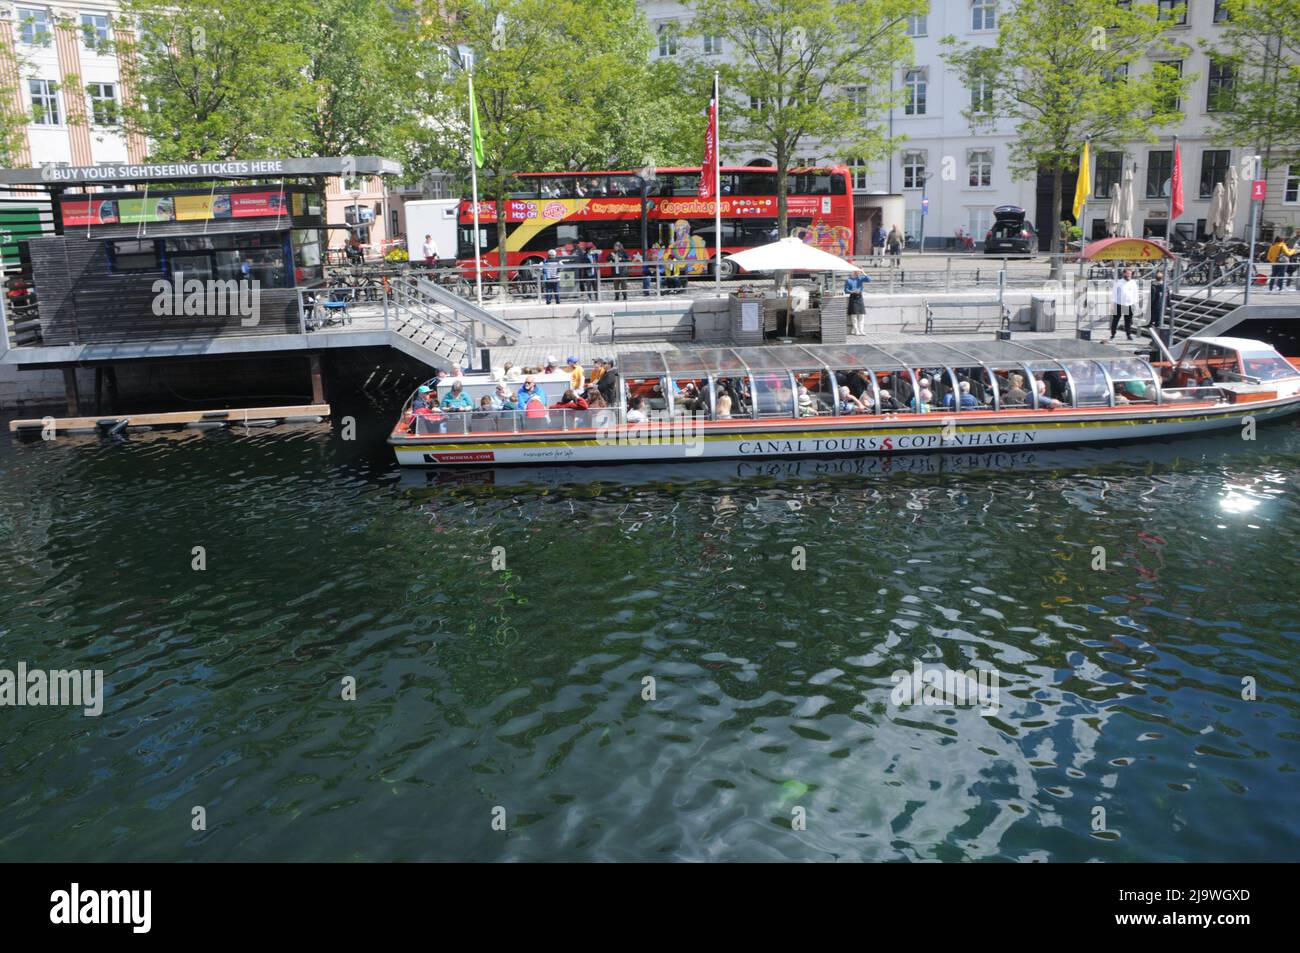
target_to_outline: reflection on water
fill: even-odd
[[[103,667],[110,695],[99,720],[57,709],[0,708],[0,858],[373,859],[924,859],[1187,860],[1300,858],[1293,790],[1300,761],[1295,477],[1300,435],[1290,424],[1266,428],[1248,449],[1230,437],[1118,450],[402,474],[390,464],[382,415],[363,417],[355,445],[325,429],[0,445],[0,666]],[[891,705],[892,675],[915,664],[996,669],[1000,711],[986,718],[975,707]],[[189,829],[194,805],[207,808],[208,831]],[[357,701],[339,700],[343,677],[356,678]],[[507,832],[490,827],[496,806],[506,809]],[[206,570],[193,570],[193,547],[204,546]]]

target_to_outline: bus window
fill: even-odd
[[[776,177],[775,172],[743,172],[737,174],[737,194],[749,196],[768,196],[776,194]]]
[[[472,225],[463,225],[458,228],[458,242],[457,257],[463,259],[476,257],[473,245],[473,234],[474,230]],[[497,224],[481,224],[479,230],[479,249],[480,253],[493,249],[497,247]]]
[[[777,218],[757,218],[736,221],[735,225],[736,231],[735,244],[742,246],[754,246],[766,244],[777,240]]]
[[[566,198],[573,196],[573,177],[561,176],[536,177],[539,198],[545,199],[552,198]]]
[[[672,196],[698,196],[700,183],[700,173],[675,173],[672,178]]]

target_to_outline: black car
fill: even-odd
[[[993,210],[994,224],[985,237],[984,248],[985,254],[1009,255],[1033,255],[1037,249],[1037,236],[1033,225],[1025,219],[1025,210],[1019,206],[1008,205],[998,207]]]

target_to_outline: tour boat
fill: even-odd
[[[792,345],[622,354],[610,406],[559,409],[565,381],[532,382],[538,396],[523,409],[444,410],[429,394],[409,398],[389,438],[400,465],[437,468],[681,460],[1023,450],[1156,439],[1237,428],[1249,439],[1259,424],[1300,410],[1300,362],[1284,358],[1268,344],[1243,338],[1211,337],[1188,340],[1177,360],[1166,351],[1164,361],[1149,361],[1103,343],[1073,339],[941,343],[929,341],[882,345]],[[513,394],[524,385],[506,385]]]

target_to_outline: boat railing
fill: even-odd
[[[1167,388],[1162,388],[1162,402],[1166,404],[1177,403],[1212,402],[1221,402],[1226,400],[1226,396],[1223,390],[1217,386],[1190,386]]]
[[[595,430],[617,426],[622,423],[622,411],[617,408],[593,408],[582,410],[547,408],[545,412],[501,410],[485,411],[443,411],[426,414],[417,413],[412,416],[411,434],[422,436],[454,436],[481,433],[517,433],[542,430],[550,431]]]

